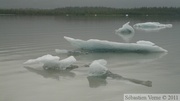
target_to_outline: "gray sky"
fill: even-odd
[[[180,7],[180,0],[0,0],[0,8],[56,8],[60,7],[75,6],[81,6],[79,7],[86,6],[101,6],[106,7],[121,8],[125,8],[142,7],[164,7],[162,6],[169,7]]]

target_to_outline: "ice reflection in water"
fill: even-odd
[[[25,68],[29,71],[35,73],[44,77],[45,78],[49,78],[53,79],[60,80],[60,77],[71,77],[72,78],[76,76],[76,74],[68,70],[63,70],[65,71],[59,70],[49,70],[37,69],[30,67],[26,66],[23,68]]]
[[[94,88],[96,88],[102,86],[106,86],[107,84],[107,79],[106,81],[107,77],[108,76],[102,75],[104,76],[88,76],[87,78],[89,83],[89,87]],[[117,74],[113,74],[110,76],[114,79],[119,80],[129,81],[129,82],[137,84],[142,85],[149,87],[152,87],[152,81],[145,81],[136,79],[123,77]]]
[[[130,41],[134,36],[135,33],[130,32],[126,33],[115,32],[117,33],[116,34],[122,38],[125,42],[130,42]]]
[[[107,85],[106,76],[104,77],[100,77],[88,76],[87,78],[89,83],[89,87],[94,88],[96,88],[102,86],[106,86]]]

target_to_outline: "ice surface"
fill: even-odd
[[[106,66],[107,62],[107,61],[103,59],[100,59],[95,61],[102,65]]]
[[[46,69],[55,69],[64,70],[68,67],[72,65],[72,64],[76,62],[76,59],[72,56],[69,57],[62,60],[58,60],[61,59],[57,56],[53,56],[48,54],[49,55],[45,55],[36,59],[31,59],[25,62],[24,61],[24,65],[36,64],[37,63],[43,64],[43,68]]]
[[[127,22],[127,23],[122,26],[122,27],[117,30],[115,30],[115,34],[119,35],[122,39],[123,37],[123,40],[127,41],[125,42],[129,42],[129,40],[131,40],[134,35],[135,31],[134,31],[133,27],[132,27],[128,24],[131,22]]]
[[[138,23],[133,26],[134,28],[143,30],[150,31],[152,30],[153,31],[162,29],[167,28],[171,28],[172,26],[172,24],[162,24],[158,22],[146,22],[144,23]]]
[[[136,43],[123,43],[113,42],[105,40],[92,39],[85,41],[80,39],[76,39],[64,36],[66,37],[64,37],[69,43],[70,41],[71,45],[79,49],[90,51],[103,52],[166,52],[168,51],[160,47],[149,41],[139,41]]]
[[[142,41],[137,41],[137,44],[147,45],[151,46],[155,45],[155,44],[149,41],[140,40]]]
[[[58,62],[60,58],[61,57],[55,56],[53,56],[49,54],[45,55],[35,59],[31,59],[23,63],[27,65],[30,64],[42,63],[53,62],[51,63]]]
[[[98,59],[100,60],[95,60],[90,64],[89,69],[89,76],[101,76],[105,74],[106,74],[107,70],[108,70],[107,67],[104,66],[107,64],[107,61],[103,59]]]
[[[59,60],[59,65],[60,69],[66,70],[65,69],[70,66],[76,62],[76,59],[72,56],[71,56],[67,58],[60,61]]]

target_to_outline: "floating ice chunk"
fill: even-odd
[[[99,59],[101,60],[95,60],[90,64],[89,69],[89,76],[101,76],[105,74],[106,74],[107,70],[108,71],[107,67],[104,66],[107,64],[107,61],[103,59]]]
[[[129,42],[129,39],[130,41],[133,37],[135,32],[133,28],[134,27],[132,27],[128,24],[131,22],[127,22],[127,23],[122,26],[122,27],[117,30],[115,30],[115,34],[119,35],[122,39],[123,37],[123,40],[127,41],[125,42]]]
[[[59,64],[60,69],[64,70],[68,67],[75,63],[76,61],[76,59],[72,56],[69,57],[60,61],[59,61],[58,65]]]
[[[100,59],[95,61],[97,62],[104,66],[107,64],[107,61],[103,59]],[[83,66],[88,67],[90,66],[90,64],[86,64]]]
[[[171,28],[172,26],[172,24],[162,24],[158,22],[146,22],[144,23],[138,23],[134,25],[134,27],[138,27],[147,28],[153,28],[162,27]]]
[[[36,59],[31,59],[23,63],[27,65],[32,64],[40,63],[53,62],[51,63],[59,61],[60,57],[56,56],[53,56],[49,54],[45,55]]]
[[[165,27],[161,27],[153,28],[146,28],[136,27],[137,30],[140,30],[148,32],[155,32],[160,30],[165,29]]]
[[[39,63],[43,64],[43,68],[46,69],[55,69],[64,70],[68,67],[69,67],[74,63],[76,62],[76,59],[72,56],[69,57],[59,61],[60,58],[58,56],[54,56],[47,54],[49,55],[45,55],[36,59],[31,59],[25,62],[24,61],[24,65],[27,65]]]
[[[106,66],[107,62],[107,61],[103,59],[100,59],[95,61],[104,66]]]
[[[126,22],[128,23],[125,23],[122,27],[115,31],[118,33],[116,34],[120,33],[125,34],[129,34],[134,33],[134,31],[133,27],[132,27],[128,24],[131,22]]]
[[[134,28],[148,31],[154,30],[158,30],[166,28],[171,28],[172,26],[172,24],[162,24],[158,22],[146,22],[144,23],[138,23],[133,26]]]
[[[71,45],[79,49],[90,51],[101,52],[166,52],[168,51],[158,46],[151,42],[147,41],[140,41],[136,43],[123,43],[113,42],[105,40],[91,39],[86,41],[78,39],[76,39],[64,36],[66,37],[64,37],[69,43],[70,41]]]

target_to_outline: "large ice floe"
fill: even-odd
[[[121,38],[127,42],[129,42],[133,37],[135,33],[134,29],[132,29],[134,28],[129,25],[130,22],[128,22],[125,24],[120,28],[116,30],[115,29],[115,34],[116,34],[121,37]]]
[[[60,57],[56,56],[53,56],[49,54],[46,55],[45,55],[41,57],[35,59],[31,59],[25,62],[24,61],[24,65],[28,65],[40,63],[41,64],[43,64],[43,68],[47,70],[48,69],[53,69],[62,70],[71,69],[72,66],[72,68],[77,67],[72,65],[76,62],[76,59],[72,56],[70,56],[64,59],[60,60],[59,61]]]
[[[76,39],[64,36],[64,37],[67,41],[71,43],[71,45],[79,49],[84,50],[96,52],[166,52],[168,51],[160,47],[149,41],[139,41],[135,43],[125,43],[113,42],[105,40],[91,39],[90,39],[86,41],[80,39]]]
[[[146,22],[144,23],[138,23],[133,26],[134,28],[147,31],[155,31],[160,30],[166,28],[171,28],[172,26],[172,24],[162,24],[158,22]]]

